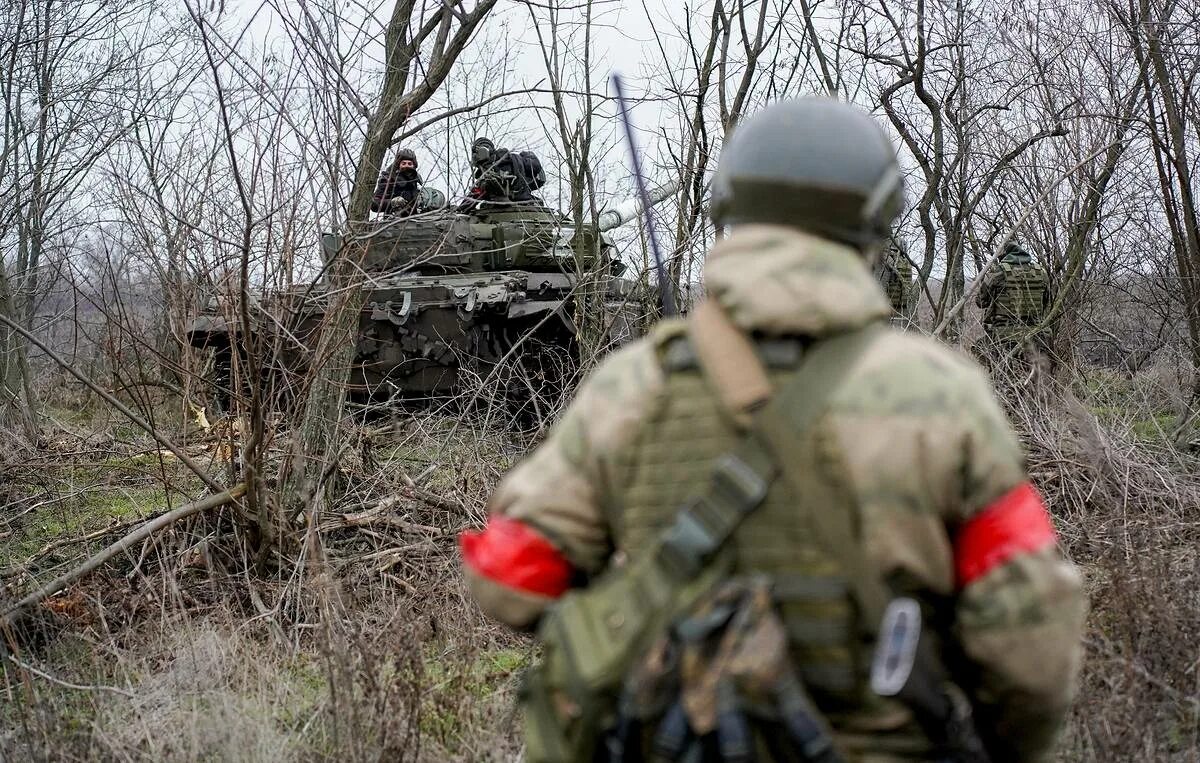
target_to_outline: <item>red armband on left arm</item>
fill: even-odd
[[[1052,522],[1040,495],[1030,482],[1024,482],[1001,496],[965,522],[956,535],[954,542],[954,551],[957,586],[961,589],[1017,556],[1026,553],[1033,553],[1056,545],[1057,539]]]

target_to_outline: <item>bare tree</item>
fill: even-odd
[[[1177,24],[1178,17],[1195,20],[1197,9],[1194,4],[1168,1],[1139,0],[1122,7],[1113,4],[1114,11],[1124,23],[1147,90],[1153,94],[1147,102],[1147,117],[1165,221],[1170,231],[1189,342],[1193,374],[1191,397],[1193,402],[1200,401],[1200,218],[1197,207],[1194,168],[1190,153],[1200,135],[1200,106],[1195,95],[1196,78],[1200,75],[1200,62],[1195,53],[1194,23]]]
[[[928,283],[940,252],[944,252],[946,280],[935,307],[934,320],[938,324],[965,291],[965,261],[972,243],[972,228],[977,213],[1002,174],[1029,148],[1047,138],[1067,135],[1059,114],[1041,114],[1041,124],[1010,131],[1001,118],[1030,86],[1020,79],[996,82],[997,87],[985,90],[977,85],[999,58],[984,52],[1004,49],[998,45],[1002,31],[984,23],[985,7],[962,2],[946,3],[919,0],[909,9],[897,9],[886,2],[872,8],[872,22],[861,27],[856,49],[864,58],[892,75],[880,82],[879,102],[916,166],[920,182],[914,206],[924,240],[924,255],[918,271],[921,282]]]
[[[0,150],[0,238],[6,254],[0,260],[0,311],[30,329],[61,232],[78,221],[78,215],[90,200],[81,188],[96,163],[131,126],[126,114],[134,114],[156,94],[142,67],[151,64],[152,36],[148,17],[149,3],[130,0],[82,4],[49,0],[19,0],[0,11],[0,23],[6,31],[0,55],[5,64],[0,88],[4,102],[3,146]],[[16,333],[0,329],[0,427],[22,426],[28,436],[36,436],[36,397],[31,381],[26,344]]]
[[[496,0],[480,0],[470,5],[464,0],[445,2],[397,0],[385,30],[383,79],[376,105],[366,115],[366,129],[345,216],[349,224],[366,219],[375,183],[394,135],[420,107],[429,101],[445,79],[482,22],[496,4]],[[354,334],[362,304],[362,293],[354,287],[359,271],[357,264],[366,248],[349,236],[350,245],[343,247],[327,270],[331,297],[327,315],[314,349],[315,373],[310,387],[303,393],[304,405],[296,436],[294,452],[281,482],[281,495],[290,508],[289,514],[304,508],[317,497],[330,462],[338,457],[337,428],[345,393],[345,382],[355,346]]]
[[[695,29],[697,14],[685,13],[682,22],[674,22],[672,35],[656,33],[655,44],[663,65],[656,75],[650,98],[665,100],[678,123],[678,134],[663,133],[660,138],[671,161],[666,173],[679,177],[682,192],[673,227],[673,247],[668,270],[671,286],[679,296],[695,276],[695,263],[702,259],[706,244],[704,240],[711,228],[706,221],[707,174],[713,167],[722,142],[742,117],[770,99],[798,94],[806,84],[802,72],[797,76],[801,62],[809,62],[813,39],[795,27],[800,21],[794,0],[782,0],[756,3],[716,1],[708,15],[707,29]],[[824,59],[824,71],[829,71],[829,61]]]

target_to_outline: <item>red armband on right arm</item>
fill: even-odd
[[[1055,545],[1057,538],[1052,522],[1040,495],[1030,482],[1024,482],[1001,496],[965,522],[953,540],[957,584],[960,589],[1021,554],[1036,552]]]
[[[555,598],[559,597],[569,588],[573,570],[571,563],[542,535],[526,524],[501,515],[493,515],[483,531],[467,531],[460,535],[460,546],[464,563],[479,575],[501,585],[524,592]]]

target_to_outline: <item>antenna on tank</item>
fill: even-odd
[[[646,184],[641,165],[641,156],[636,143],[633,125],[620,74],[614,72],[610,77],[615,93],[631,159],[637,192],[642,211],[646,234],[653,255],[664,317],[672,317],[678,314],[673,291],[668,281],[662,255],[656,234],[653,205]]]

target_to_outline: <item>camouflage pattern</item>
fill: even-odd
[[[780,607],[794,654],[807,685],[847,703],[860,701],[864,687],[854,667],[858,656],[848,643],[854,630],[854,606],[838,561],[819,542],[805,521],[800,521],[797,498],[789,485],[774,485],[763,504],[744,520],[730,542],[736,553],[735,574],[765,574],[777,583]],[[738,435],[719,399],[710,392],[710,379],[701,372],[686,336],[662,329],[660,353],[667,374],[656,426],[644,427],[637,443],[613,456],[615,490],[605,511],[620,518],[613,525],[619,548],[646,549],[683,503],[694,496],[698,485],[704,485],[713,461],[733,448]],[[775,389],[786,384],[801,358],[799,343],[760,342],[759,353]],[[805,463],[809,454],[798,454],[795,463]],[[812,495],[821,488],[813,484]],[[819,427],[815,437],[824,437]]]
[[[1038,325],[1044,316],[1049,304],[1049,286],[1046,271],[1032,260],[1029,254],[1011,244],[1008,252],[985,273],[976,300],[984,312],[983,322],[989,337],[997,341],[1016,341],[1029,334],[1029,329]]]
[[[829,510],[857,513],[867,561],[955,625],[947,635],[971,665],[960,677],[989,727],[1012,745],[1016,759],[1044,759],[1075,691],[1084,605],[1079,574],[1054,551],[1017,556],[957,592],[951,538],[954,529],[1026,479],[1020,447],[979,368],[937,342],[897,332],[876,342],[813,428],[823,469],[837,475],[840,499]],[[664,362],[663,350],[681,331],[678,322],[664,322],[652,334],[609,357],[586,382],[545,443],[503,480],[489,508],[540,529],[580,570],[594,575],[613,558],[636,558],[652,527],[668,523],[679,503],[704,485],[694,477],[712,455],[729,449],[737,430],[705,402],[702,384],[676,406],[676,374]],[[739,328],[762,337],[826,336],[886,318],[892,309],[862,261],[846,247],[781,226],[744,224],[712,250],[705,271],[706,290]],[[920,759],[927,748],[906,707],[882,700],[855,706],[823,705],[840,747],[857,760]],[[763,513],[751,516],[733,539],[739,568],[779,576],[793,563],[806,576],[817,566],[803,527],[786,526],[786,485],[774,485]],[[534,616],[538,602],[475,576],[471,588],[486,611],[508,623]],[[795,655],[805,656],[801,617],[788,635]],[[675,438],[670,444],[658,433],[665,428]],[[825,656],[838,663],[836,643]]]
[[[892,307],[894,323],[901,323],[911,319],[912,309],[915,305],[915,288],[912,265],[908,258],[895,243],[889,243],[880,256],[874,268],[874,272]]]
[[[777,614],[775,585],[768,577],[727,580],[648,650],[631,671],[627,683],[624,713],[641,721],[644,728],[654,729],[653,722],[661,719],[678,701],[693,733],[702,737],[730,724],[730,716],[734,716],[737,724],[753,728],[754,760],[771,760],[770,748],[762,732],[769,729],[783,738],[781,708],[810,720],[828,740],[831,733],[795,671],[785,626]]]

